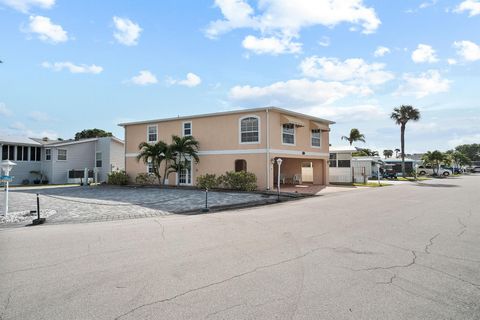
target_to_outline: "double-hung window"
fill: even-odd
[[[192,122],[183,122],[183,136],[192,136]]]
[[[311,133],[311,143],[312,147],[321,147],[321,130],[319,129],[313,129]]]
[[[158,134],[158,129],[157,125],[151,125],[147,127],[148,132],[147,137],[148,138],[148,142],[157,142]]]
[[[52,149],[49,148],[45,149],[45,159],[46,161],[50,161],[51,159],[51,150]]]
[[[58,149],[58,153],[57,160],[64,161],[68,160],[67,159],[67,150],[65,149]]]
[[[243,143],[258,143],[259,141],[259,118],[251,116],[250,117],[246,117],[241,119],[240,122],[240,142]]]
[[[147,163],[147,173],[150,174],[154,174],[153,163]]]
[[[337,154],[335,153],[330,153],[329,158],[330,167],[337,167]]]
[[[283,144],[287,144],[294,145],[295,143],[295,125],[290,123],[287,123],[282,125],[282,142]]]
[[[97,168],[101,168],[102,166],[102,152],[96,152],[96,166]]]

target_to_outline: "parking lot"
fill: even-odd
[[[32,189],[26,188],[12,189],[9,196],[10,200],[9,210],[12,214],[16,212],[26,212],[36,209],[36,196],[37,192],[40,198],[41,212],[48,214],[48,223],[79,222],[85,222],[150,217],[169,215],[175,213],[190,213],[200,211],[205,205],[205,191],[190,189],[137,188],[127,187],[95,186],[97,187],[68,187]],[[238,205],[245,205],[260,204],[273,201],[276,197],[257,193],[229,192],[208,192],[208,205],[212,208],[226,207]],[[1,200],[0,209],[2,213],[4,209],[4,202]],[[4,199],[4,191],[0,197]]]

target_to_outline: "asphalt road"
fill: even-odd
[[[480,176],[468,176],[414,184],[345,192],[264,207],[196,216],[171,216],[133,220],[2,229],[0,235],[0,319],[435,319],[480,319]]]

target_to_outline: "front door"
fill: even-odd
[[[191,185],[192,183],[192,162],[188,160],[186,160],[185,163],[185,168],[181,170],[180,171],[178,175],[178,183],[181,185]]]

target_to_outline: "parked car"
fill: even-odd
[[[424,166],[422,165],[418,167],[417,171],[418,175],[422,176],[423,175],[434,175],[434,170],[432,166]],[[450,171],[444,168],[440,168],[435,172],[439,175],[448,176],[450,175]]]
[[[444,167],[441,168],[448,170],[454,174],[462,174],[463,172],[464,171],[460,168]]]
[[[480,166],[475,166],[477,167],[473,167],[472,170],[473,173],[480,173]]]

